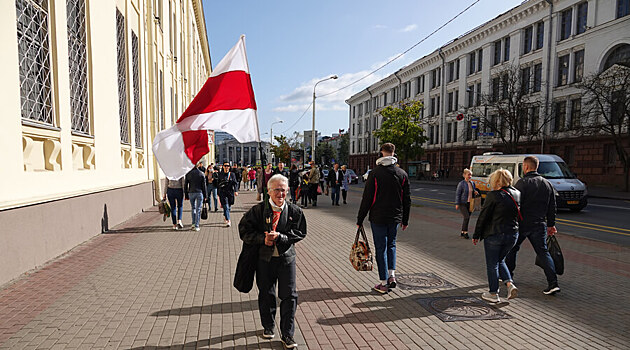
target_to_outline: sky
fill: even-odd
[[[261,138],[268,141],[272,126],[274,136],[283,135],[290,136],[296,131],[301,132],[312,129],[312,109],[308,108],[312,101],[313,87],[317,81],[337,74],[338,79],[325,81],[316,86],[316,129],[324,136],[349,128],[349,109],[346,99],[399,69],[432,52],[442,45],[523,2],[523,0],[415,0],[374,1],[370,0],[319,0],[315,1],[293,0],[203,0],[204,11],[213,67],[217,65],[230,48],[235,45],[241,34],[245,34],[248,60],[257,104]],[[327,96],[323,96],[366,76],[372,71],[417,43],[473,3],[471,8],[421,44],[376,73],[345,89]]]

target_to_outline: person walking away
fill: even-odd
[[[323,164],[319,169],[320,174],[319,183],[321,191],[321,193],[325,193],[325,186],[326,178],[323,171]]]
[[[463,217],[463,221],[461,229],[461,233],[460,237],[467,239],[469,239],[468,230],[469,222],[472,212],[471,207],[471,203],[474,205],[473,199],[479,195],[474,182],[470,181],[472,176],[472,171],[468,169],[464,169],[462,175],[464,179],[458,183],[456,191],[455,204],[455,209],[460,211]]]
[[[477,244],[479,240],[484,240],[484,247],[489,291],[482,294],[482,299],[492,303],[497,303],[501,301],[499,295],[499,276],[506,285],[507,289],[507,299],[511,299],[517,296],[518,291],[512,280],[512,276],[505,262],[505,258],[518,239],[521,193],[511,185],[513,178],[511,173],[505,169],[498,169],[492,173],[489,179],[492,191],[487,194],[484,205],[478,218],[473,236],[473,245]]]
[[[250,191],[254,191],[256,188],[256,172],[255,167],[251,167],[248,172],[249,184],[249,189]]]
[[[311,167],[309,174],[309,178],[308,180],[310,197],[312,201],[312,206],[316,208],[317,204],[318,189],[320,178],[320,172],[319,168],[314,161],[310,161]]]
[[[199,167],[194,167],[185,175],[184,189],[185,199],[190,200],[192,217],[192,221],[191,230],[200,231],[200,219],[201,209],[204,198],[204,193],[207,193],[206,182],[204,174]]]
[[[233,172],[235,176],[236,180],[236,191],[239,191],[240,189],[241,176],[242,172],[241,171],[237,166],[235,163],[231,169],[231,172]]]
[[[346,165],[342,165],[341,170],[342,168],[343,179],[341,189],[342,198],[343,200],[343,204],[347,204],[347,194],[349,187],[350,182],[351,184],[350,173],[346,171],[348,170]]]
[[[327,181],[330,188],[330,193],[333,206],[339,206],[340,193],[341,187],[343,180],[343,173],[339,168],[339,164],[335,163],[333,166],[333,170],[329,171]]]
[[[297,204],[297,191],[300,184],[300,179],[299,172],[296,165],[294,164],[293,163],[289,172],[289,186],[291,193],[291,201],[293,204]]]
[[[249,167],[243,167],[241,175],[241,177],[243,184],[243,190],[247,191],[249,190],[248,186],[249,182]]]
[[[555,193],[551,183],[537,172],[539,161],[535,156],[527,156],[523,162],[523,170],[524,176],[515,184],[515,188],[521,191],[522,214],[523,218],[519,237],[515,245],[506,257],[507,266],[513,277],[516,266],[516,257],[523,241],[528,238],[538,257],[543,262],[543,269],[549,286],[542,292],[547,295],[552,295],[560,291],[554,262],[548,250],[546,238],[557,233],[555,225],[556,211]]]
[[[391,143],[386,143],[381,146],[380,152],[382,156],[377,159],[375,168],[370,172],[366,181],[359,211],[357,217],[357,227],[362,226],[364,218],[369,214],[375,248],[375,252],[380,282],[372,288],[382,294],[389,292],[390,288],[396,288],[395,270],[396,266],[396,237],[398,225],[402,223],[402,230],[407,229],[411,204],[408,174],[396,165],[398,159],[394,156],[395,146]]]
[[[274,337],[276,305],[276,283],[277,285],[277,295],[280,300],[280,323],[281,339],[287,349],[294,348],[298,345],[294,339],[295,321],[295,315],[298,304],[298,294],[296,288],[296,253],[294,245],[304,239],[307,233],[306,219],[301,209],[295,205],[286,201],[286,197],[289,190],[288,179],[282,175],[278,174],[271,177],[267,185],[269,200],[258,203],[245,213],[238,226],[240,238],[247,244],[259,246],[258,253],[258,263],[256,271],[256,281],[259,292],[258,301],[260,317],[263,328],[263,338],[270,339]]]
[[[168,199],[169,204],[171,208],[171,217],[173,226],[173,230],[181,229],[184,227],[182,221],[184,193],[183,191],[185,179],[183,176],[179,179],[175,180],[165,179],[165,185],[166,191],[164,195],[163,199]]]
[[[208,167],[206,171],[206,182],[207,188],[206,201],[208,204],[208,210],[212,210],[212,206],[211,197],[214,204],[214,211],[218,211],[217,190],[217,186],[218,174],[217,170],[213,167]]]
[[[225,223],[226,227],[231,227],[230,214],[231,206],[233,205],[235,200],[235,196],[238,196],[237,185],[238,187],[238,181],[235,173],[230,170],[230,166],[228,162],[223,163],[223,169],[219,172],[218,177],[218,193],[220,202],[223,209]]]

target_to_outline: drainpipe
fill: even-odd
[[[551,61],[552,47],[551,49],[552,41],[552,31],[553,27],[552,23],[553,7],[553,0],[545,0],[550,6],[549,11],[548,38],[547,57],[546,78],[545,105],[544,110],[545,120],[549,113],[550,94],[551,84],[550,80],[551,66]],[[544,154],[545,131],[547,128],[546,122],[542,129],[541,145],[541,149],[540,153]]]
[[[371,124],[373,116],[373,112],[375,108],[376,107],[372,105],[373,100],[373,96],[370,90],[369,91],[369,87],[367,87],[366,90],[368,93],[370,97],[370,99],[368,105],[369,107],[370,105],[370,110],[369,114],[370,122]]]
[[[446,120],[445,111],[446,111],[444,107],[446,99],[445,90],[446,86],[445,81],[445,56],[442,51],[441,46],[438,50],[438,53],[442,60],[440,76],[440,107],[440,127],[439,134],[440,140],[439,155],[438,166],[438,170],[442,169],[442,153],[444,145],[444,127]]]
[[[155,81],[156,79],[153,64],[155,59],[154,56],[154,37],[155,23],[156,19],[153,14],[152,1],[148,1],[147,17],[146,21],[147,29],[147,64],[150,66],[148,70],[149,87],[148,91],[149,105],[149,124],[148,126],[150,134],[149,144],[147,146],[148,150],[150,150],[156,135],[159,127],[157,122],[155,106],[155,88],[156,86]],[[160,172],[157,160],[153,156],[153,171],[154,193],[154,200],[158,203],[161,199]]]

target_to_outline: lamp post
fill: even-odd
[[[316,140],[315,121],[315,102],[316,96],[315,91],[317,84],[318,84],[325,81],[338,78],[337,75],[333,75],[325,79],[319,81],[315,83],[313,90],[313,110],[312,127],[311,148],[311,160],[315,161],[315,144]]]
[[[279,121],[274,122],[271,124],[270,131],[270,145],[273,145],[273,130],[272,128],[274,124],[283,123],[283,120],[279,120]]]

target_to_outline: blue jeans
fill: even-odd
[[[334,204],[339,204],[340,194],[340,186],[338,185],[330,187],[330,190],[332,202]]]
[[[485,254],[488,280],[490,293],[498,293],[499,289],[499,275],[504,282],[512,281],[511,275],[505,262],[505,258],[517,241],[518,233],[510,234],[501,233],[492,235],[484,239]]]
[[[203,199],[203,193],[199,192],[195,192],[197,193],[189,193],[189,198],[191,203],[192,213],[192,223],[195,227],[199,227],[200,217]]]
[[[388,279],[389,270],[395,270],[396,260],[396,238],[398,223],[388,224],[379,224],[371,223],[371,226],[375,248],[375,252],[379,276],[380,281]]]
[[[547,234],[547,228],[545,223],[544,225],[534,228],[522,229],[515,245],[506,257],[506,263],[511,275],[514,275],[514,271],[516,266],[516,256],[523,241],[528,238],[537,255],[542,259],[544,266],[543,268],[548,284],[557,284],[557,277],[553,260],[550,256],[546,242]]]
[[[220,194],[220,201],[223,208],[223,211],[225,219],[229,221],[230,219],[230,210],[231,208],[229,198],[226,196],[228,195]]]
[[[292,202],[295,203],[296,203],[296,199],[297,191],[298,187],[296,186],[292,186],[294,187],[290,187],[291,199]]]
[[[210,202],[210,197],[212,196],[214,204],[215,210],[218,208],[217,195],[217,188],[213,185],[209,183],[208,185],[207,183],[207,187],[208,195],[207,193],[208,203],[208,210],[212,210],[212,206]]]
[[[183,204],[184,196],[183,189],[179,188],[167,188],[167,198],[169,202],[171,209],[171,217],[173,225],[177,224],[177,219],[181,220],[183,213]]]

